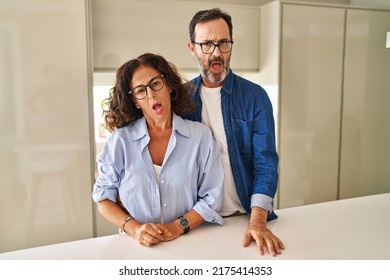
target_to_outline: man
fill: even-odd
[[[273,210],[273,199],[276,193],[278,177],[278,157],[275,145],[275,128],[271,103],[265,90],[259,86],[234,74],[230,68],[230,61],[233,43],[231,17],[218,8],[196,12],[189,25],[190,40],[188,44],[189,52],[198,59],[200,75],[192,81],[195,87],[194,99],[197,111],[187,117],[190,119],[203,122],[210,127],[221,149],[224,172],[224,204],[220,214],[225,217],[244,213],[250,214],[250,220],[243,239],[243,246],[248,246],[253,239],[256,243],[259,254],[264,255],[264,247],[268,248],[269,253],[274,256],[280,253],[285,248],[280,239],[267,228],[266,222],[277,217]]]

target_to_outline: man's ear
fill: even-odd
[[[194,57],[195,53],[195,46],[190,40],[187,45],[189,51]]]

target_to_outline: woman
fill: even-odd
[[[180,117],[193,108],[187,89],[174,65],[166,61],[162,56],[148,53],[127,62],[117,70],[115,84],[106,103],[108,107],[105,111],[104,115],[107,128],[113,131],[98,158],[99,173],[92,194],[94,201],[98,203],[99,212],[111,223],[120,228],[120,232],[127,232],[146,247],[164,241],[170,241],[191,230],[205,221],[222,225],[223,218],[217,213],[222,206],[223,194],[223,173],[219,149],[209,129],[201,123],[184,120]]]

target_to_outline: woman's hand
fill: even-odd
[[[157,225],[162,229],[162,234],[164,238],[164,241],[170,241],[175,239],[179,237],[184,231],[180,226],[177,219],[172,222],[167,224],[161,224]]]
[[[125,226],[125,231],[131,235],[143,245],[147,246],[151,246],[159,243],[165,241],[169,241],[173,240],[177,238],[184,233],[184,229],[180,225],[178,219],[176,219],[170,223],[164,224],[157,224],[151,223],[141,224],[137,221],[135,219],[131,219]],[[190,225],[192,229],[198,226],[204,222],[204,220],[195,210],[191,210],[184,215],[190,220]]]
[[[151,223],[147,223],[145,224],[141,224],[135,227],[135,228],[132,234],[135,239],[141,244],[148,247],[159,243],[163,241],[165,241],[164,238],[163,234],[164,230],[161,226],[162,225],[158,225]]]
[[[183,230],[180,226],[177,220],[176,220],[168,224],[155,224],[151,223],[143,224],[136,226],[132,234],[135,239],[141,244],[148,247],[159,243],[163,241],[170,241],[175,239],[180,236],[183,232]]]

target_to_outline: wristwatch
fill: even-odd
[[[179,224],[184,230],[184,234],[188,233],[190,230],[190,223],[188,219],[186,217],[182,216],[178,218],[179,220]]]

